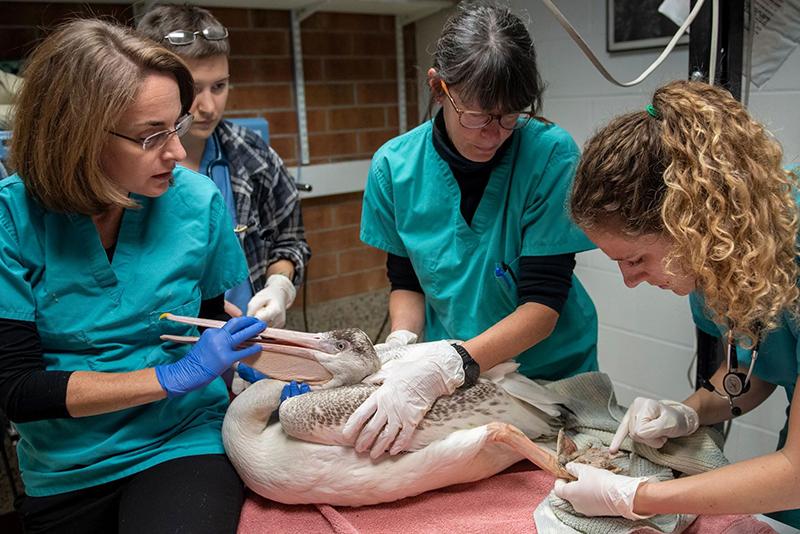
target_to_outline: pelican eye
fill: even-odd
[[[336,341],[334,345],[337,351],[341,352],[348,348],[348,342],[344,341],[339,340],[341,341]]]

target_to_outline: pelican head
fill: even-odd
[[[373,345],[366,333],[356,328],[343,329],[317,333],[305,333],[288,330],[267,328],[255,342],[262,346],[261,353],[244,361],[250,366],[275,379],[286,381],[292,380],[303,381],[310,385],[322,388],[331,388],[361,382],[365,377],[378,371],[381,364]]]
[[[283,381],[297,380],[321,388],[330,388],[357,383],[380,369],[381,362],[368,335],[356,327],[317,333],[306,333],[283,329],[267,328],[247,343],[260,345],[262,350],[259,354],[243,360],[248,365],[272,378]],[[209,328],[221,328],[225,323],[221,321],[175,315],[165,312],[161,317],[172,321]],[[198,338],[194,336],[161,335],[161,339],[181,343],[195,343]]]

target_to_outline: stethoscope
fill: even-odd
[[[742,409],[735,405],[735,400],[749,391],[753,369],[758,356],[759,345],[760,341],[757,341],[753,349],[749,368],[746,374],[740,371],[738,365],[738,359],[736,355],[736,346],[734,342],[732,332],[728,336],[727,364],[726,373],[723,378],[722,383],[724,394],[718,391],[712,383],[708,380],[704,380],[702,387],[713,393],[723,398],[727,399],[733,416],[738,416],[742,414]]]
[[[213,172],[216,167],[224,167],[229,173],[229,163],[221,149],[221,144],[216,132],[212,133],[212,140],[214,147],[214,157],[207,165],[205,175],[211,178]]]
[[[227,173],[230,174],[230,164],[221,149],[221,144],[216,132],[213,131],[211,139],[214,147],[214,156],[206,166],[205,173],[209,178],[213,178],[213,172],[216,167],[224,167]],[[241,235],[248,229],[248,225],[238,224],[234,228],[234,233]]]

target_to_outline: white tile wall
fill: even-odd
[[[595,301],[600,319],[600,367],[614,379],[620,403],[627,404],[638,394],[659,398],[682,399],[692,391],[687,379],[687,372],[693,377],[694,332],[687,299],[650,287],[626,288],[614,264],[597,251],[579,255],[577,273]],[[643,108],[654,88],[668,80],[687,77],[688,51],[686,47],[678,48],[652,77],[635,88],[619,88],[608,83],[581,53],[539,0],[509,0],[513,10],[531,21],[529,27],[534,37],[542,75],[548,86],[545,96],[544,115],[563,126],[580,145],[600,126],[615,114]],[[787,162],[800,161],[800,53],[796,50],[764,88],[750,91],[750,109],[754,116],[766,124],[783,145]],[[653,61],[660,51],[639,51],[609,55],[605,50],[605,0],[560,0],[557,4],[613,74],[624,82],[633,79]],[[781,388],[758,409],[736,421],[730,431],[726,452],[733,461],[773,451],[784,420],[785,394]],[[426,51],[432,49],[448,11],[417,23],[417,46],[421,74],[427,70]],[[420,95],[428,95],[423,79]]]

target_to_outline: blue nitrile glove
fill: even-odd
[[[260,353],[261,347],[256,344],[237,351],[237,346],[258,334],[266,328],[266,323],[252,317],[238,317],[230,320],[220,328],[210,328],[204,331],[200,338],[186,355],[176,362],[155,367],[157,379],[169,397],[179,396],[206,385],[219,376],[236,361]]]
[[[241,362],[237,365],[236,370],[241,378],[251,384],[255,382],[269,377],[257,370]]]
[[[234,395],[239,395],[248,387],[255,382],[269,377],[263,373],[241,362],[239,362],[235,367],[233,377],[230,388]]]
[[[306,383],[302,382],[299,383],[293,380],[283,388],[280,399],[281,402],[289,398],[309,392],[310,388]]]
[[[236,370],[241,379],[251,384],[255,382],[269,377],[263,373],[241,362],[237,365]],[[292,380],[291,382],[283,387],[280,399],[281,404],[286,399],[311,391],[310,387],[305,383]]]

